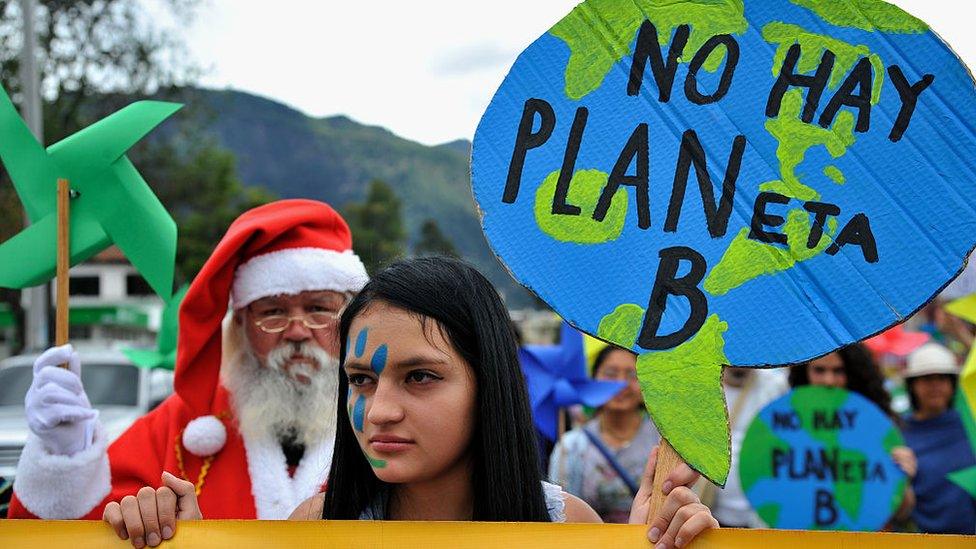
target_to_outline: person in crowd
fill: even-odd
[[[789,378],[790,385],[794,388],[807,385],[813,385],[835,387],[855,392],[868,399],[884,412],[897,425],[901,425],[901,419],[891,409],[891,396],[884,387],[885,381],[880,369],[866,346],[860,343],[853,343],[833,352],[808,362],[791,368]],[[918,470],[917,457],[910,446],[896,446],[891,451],[892,458],[909,479],[914,479]],[[901,523],[908,519],[915,504],[915,494],[910,486],[906,486],[905,494],[901,505],[892,518],[894,523]]]
[[[326,491],[307,500],[294,511],[292,519],[537,521],[598,522],[600,517],[583,501],[542,480],[528,398],[507,313],[496,291],[482,275],[462,261],[429,257],[398,262],[378,273],[345,309],[340,320],[339,422],[333,459]],[[699,476],[684,464],[668,475],[665,504],[650,527],[648,538],[667,547],[684,546],[703,531],[718,524],[688,486]],[[146,517],[165,515],[167,526],[174,526],[177,512],[183,517],[200,516],[190,486],[179,479],[168,479],[172,486],[161,487],[169,496],[167,508],[144,508],[132,515],[106,510],[105,518],[123,539],[131,525],[138,527]],[[647,524],[656,453],[652,453],[631,512],[631,522]]]
[[[604,522],[626,523],[629,518],[631,506],[651,449],[659,442],[660,436],[644,409],[644,403],[637,377],[636,355],[625,349],[607,344],[595,357],[592,373],[593,379],[623,381],[628,385],[596,411],[595,417],[584,424],[564,434],[554,447],[549,462],[549,479],[558,484],[567,492],[579,497],[593,508]]]
[[[935,299],[923,308],[919,316],[923,321],[919,328],[923,332],[929,334],[935,342],[939,343],[949,349],[960,359],[964,359],[974,342],[974,336],[972,328],[966,321],[953,314],[948,313],[945,309],[946,301],[940,297]]]
[[[77,355],[68,347],[53,348],[36,360],[33,383],[26,397],[26,413],[32,433],[20,460],[10,512],[11,517],[80,518],[98,519],[107,507],[128,515],[140,506],[156,506],[156,498],[167,496],[142,487],[158,483],[164,470],[192,481],[200,507],[210,518],[284,519],[304,499],[322,490],[332,457],[337,410],[338,342],[336,334],[340,309],[367,281],[366,270],[351,249],[351,234],[343,218],[327,204],[308,200],[284,200],[246,211],[233,223],[188,290],[179,314],[179,341],[174,394],[153,411],[138,420],[109,447],[80,382]],[[159,528],[154,514],[146,523],[133,524],[127,533],[136,547],[157,545],[173,531]],[[222,328],[229,305],[234,314]],[[68,361],[70,371],[56,367]]]
[[[918,472],[912,481],[917,500],[912,519],[922,532],[933,533],[976,534],[976,500],[962,488],[951,481],[948,475],[976,465],[976,457],[967,437],[961,416],[952,406],[958,380],[959,370],[954,353],[938,343],[928,343],[909,355],[905,375],[912,411],[904,420],[903,431],[906,442],[918,457]]]
[[[762,522],[752,508],[742,489],[739,479],[739,455],[746,432],[754,417],[770,402],[788,390],[785,377],[778,371],[749,368],[726,367],[723,371],[722,383],[728,408],[731,439],[731,464],[728,479],[724,488],[720,489],[710,483],[702,483],[701,494],[702,501],[711,508],[715,517],[723,527],[752,528],[764,526]]]

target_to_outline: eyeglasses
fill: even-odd
[[[335,325],[339,316],[339,312],[315,312],[306,314],[292,316],[278,315],[269,316],[253,322],[259,328],[266,333],[272,334],[283,332],[290,326],[291,322],[297,320],[302,322],[307,329],[323,329]]]
[[[638,379],[636,369],[618,370],[608,368],[604,368],[599,370],[594,379],[620,381],[632,381]]]

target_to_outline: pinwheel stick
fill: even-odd
[[[68,343],[69,315],[69,292],[70,244],[69,240],[70,230],[70,208],[69,201],[70,195],[68,179],[58,179],[57,199],[58,217],[57,239],[56,290],[56,331],[55,344],[59,346]],[[67,364],[62,364],[61,367],[68,368]]]
[[[682,460],[678,453],[673,449],[666,439],[662,438],[660,444],[657,456],[657,461],[655,469],[652,494],[651,494],[649,511],[647,519],[649,524],[653,521],[660,511],[664,504],[666,497],[662,489],[662,485],[670,473],[682,463]]]

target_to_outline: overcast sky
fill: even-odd
[[[369,2],[276,0],[272,2],[252,0],[205,0],[194,25],[182,31],[193,58],[207,71],[201,83],[206,86],[238,89],[273,98],[313,116],[344,114],[362,123],[384,126],[401,136],[427,144],[437,144],[460,138],[471,139],[480,116],[518,54],[577,4],[575,0],[412,1],[384,0]],[[955,0],[895,0],[896,4],[925,21],[941,35],[971,67],[976,65],[976,40],[964,1]]]

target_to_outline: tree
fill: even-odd
[[[390,186],[378,179],[371,182],[364,202],[348,204],[345,208],[345,217],[352,231],[354,250],[364,262],[368,272],[372,273],[404,254],[405,244],[405,233],[401,209],[401,202]]]
[[[148,95],[174,85],[183,85],[194,80],[198,71],[185,54],[183,45],[169,29],[160,28],[156,20],[139,0],[37,0],[36,24],[38,65],[44,102],[45,142],[53,143],[96,120],[103,113],[92,112],[84,113],[86,100],[96,94],[115,93],[118,100],[128,102],[134,94]],[[0,81],[15,103],[20,103],[21,84],[19,77],[23,19],[18,1],[0,0]],[[160,9],[186,25],[192,20],[200,0],[166,0],[158,4]],[[112,112],[121,105],[106,105],[102,110]]]
[[[420,239],[414,247],[414,254],[418,256],[433,255],[441,255],[453,257],[460,257],[451,240],[445,235],[441,231],[437,222],[433,219],[427,219],[422,224],[420,228]]]
[[[38,0],[36,17],[37,51],[43,101],[45,144],[53,143],[88,125],[132,99],[131,94],[151,94],[162,88],[187,82],[195,76],[196,70],[181,53],[183,48],[173,35],[158,27],[138,0]],[[0,0],[0,82],[17,105],[22,101],[19,76],[23,18],[18,1]],[[23,228],[23,211],[6,172],[0,173],[0,242],[5,241]],[[168,0],[159,6],[186,24],[192,19],[198,0]],[[19,290],[0,289],[0,302],[9,304],[16,315],[22,319]],[[89,100],[93,95],[119,92],[115,95],[102,95],[106,101],[94,108]],[[24,342],[21,324],[16,338]]]

